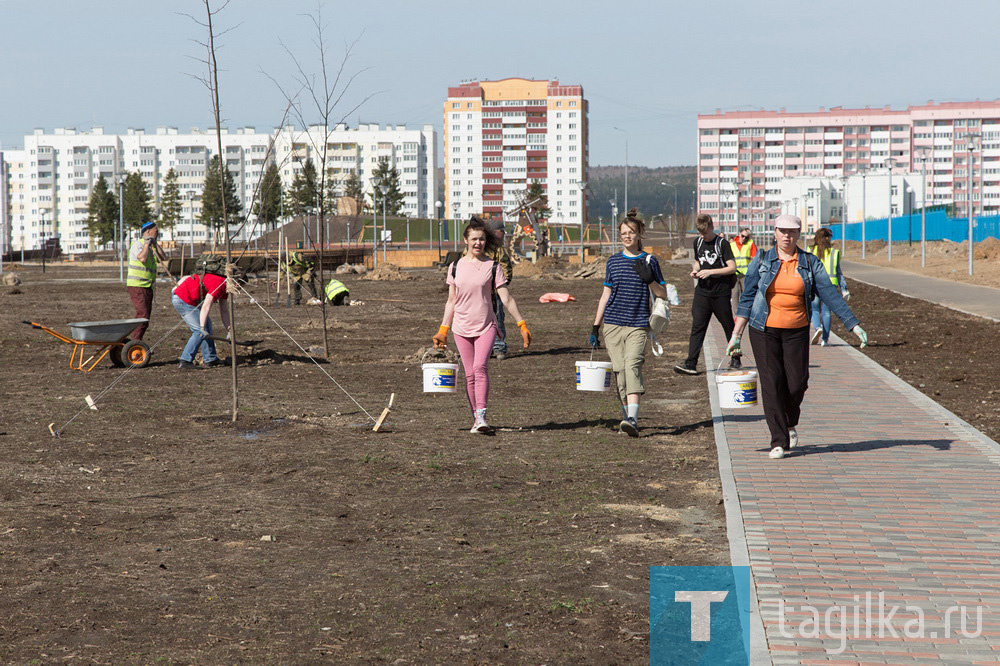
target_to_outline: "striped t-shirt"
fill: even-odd
[[[637,256],[627,256],[622,252],[613,255],[607,260],[604,285],[612,289],[612,293],[604,312],[604,322],[609,324],[641,328],[647,328],[650,315],[650,307],[649,288],[634,270],[634,261],[639,258],[645,263],[649,255],[648,263],[653,272],[654,278],[660,285],[665,284],[657,259],[643,251]]]

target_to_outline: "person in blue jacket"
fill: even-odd
[[[784,214],[775,219],[775,246],[756,256],[748,267],[744,290],[739,303],[734,330],[727,347],[727,355],[742,354],[741,343],[743,333],[749,322],[750,339],[759,373],[759,386],[766,420],[771,436],[771,459],[781,459],[798,444],[797,426],[809,376],[809,325],[812,300],[816,297],[828,305],[848,329],[858,335],[862,348],[868,344],[868,337],[837,288],[832,283],[822,263],[816,256],[797,247],[801,231],[801,220],[797,216]]]

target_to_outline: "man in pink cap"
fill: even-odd
[[[796,215],[783,214],[775,219],[775,246],[755,257],[748,267],[744,290],[739,303],[734,330],[727,349],[729,356],[740,354],[742,335],[749,322],[751,343],[759,374],[759,384],[766,420],[771,436],[770,459],[781,459],[799,443],[797,429],[802,401],[808,385],[809,369],[809,325],[812,300],[817,296],[860,338],[862,348],[868,344],[868,337],[837,288],[833,286],[821,261],[814,255],[797,247],[803,223]]]

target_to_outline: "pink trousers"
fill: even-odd
[[[467,396],[471,410],[486,409],[489,390],[489,381],[487,365],[497,333],[496,327],[491,327],[487,332],[477,337],[464,337],[456,334],[454,339],[461,358],[466,379]]]

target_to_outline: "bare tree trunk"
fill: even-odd
[[[228,213],[226,206],[225,175],[226,167],[221,138],[221,121],[217,63],[213,25],[213,13],[209,0],[204,0],[207,15],[209,70],[210,84],[218,150],[220,187],[222,204],[223,226],[225,237],[225,248],[227,267],[227,281],[229,277],[229,267],[232,260]],[[232,390],[232,410],[231,421],[236,422],[238,415],[239,396],[235,345],[233,343],[236,339],[235,306],[235,295],[230,293],[227,297],[231,330],[229,331]]]

